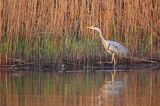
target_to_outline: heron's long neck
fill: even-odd
[[[99,35],[102,41],[102,42],[106,40],[103,38],[101,30],[97,28],[96,30],[99,32]]]

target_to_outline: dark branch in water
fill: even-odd
[[[131,61],[135,62],[133,61],[137,62],[141,62],[154,63],[160,63],[160,61],[156,60],[158,61],[151,59],[146,59],[134,58],[133,57],[129,58],[131,59]]]

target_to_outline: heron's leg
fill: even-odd
[[[114,61],[114,53],[112,53],[112,58],[111,63],[115,62]]]
[[[114,82],[116,73],[116,72],[115,68],[114,70],[111,74],[112,82]]]
[[[114,68],[115,70],[116,63],[115,54],[113,52],[112,59],[112,60]]]
[[[115,54],[113,52],[112,57],[113,65],[113,69],[114,71],[112,73],[112,81],[114,81],[116,73],[116,66],[115,68],[116,64]]]

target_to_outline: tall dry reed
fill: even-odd
[[[26,57],[24,56],[19,56],[22,54],[24,55],[24,51],[31,50],[35,39],[44,38],[47,36],[51,36],[54,47],[55,48],[59,49],[59,46],[63,37],[67,38],[76,38],[75,40],[82,38],[96,40],[94,34],[89,31],[85,28],[86,26],[95,25],[99,26],[102,29],[103,35],[106,38],[113,39],[125,44],[131,51],[133,55],[139,54],[144,56],[144,52],[152,56],[154,54],[158,54],[157,49],[159,52],[160,46],[160,9],[160,0],[26,0],[4,0],[0,2],[0,38],[1,46],[4,50],[1,49],[0,54],[0,58],[8,63],[9,57],[16,57],[19,51],[17,48],[21,47],[22,52],[18,54],[18,57]],[[21,41],[25,42],[23,46],[19,46],[17,42]],[[37,43],[37,52],[39,47],[40,46],[44,46],[40,43]],[[28,47],[26,49],[22,47]]]

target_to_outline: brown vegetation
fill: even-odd
[[[51,37],[53,48],[59,49],[59,45],[63,42],[61,37],[70,38],[76,38],[75,40],[82,38],[96,40],[98,40],[94,35],[85,28],[86,26],[95,25],[99,26],[102,29],[103,35],[106,38],[113,39],[120,42],[125,44],[131,51],[135,55],[139,54],[144,56],[144,53],[149,55],[158,54],[160,50],[160,13],[160,0],[26,0],[0,0],[0,38],[1,46],[0,55],[0,62],[5,59],[8,63],[8,57],[14,57],[23,58],[34,54],[32,49],[34,42],[41,37]],[[27,49],[22,49],[21,54],[19,51],[17,42],[23,41],[25,45],[30,45],[28,46],[23,46]],[[25,55],[26,51],[32,51]],[[37,44],[41,46],[40,43]]]

